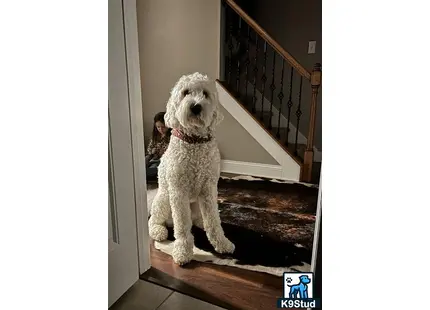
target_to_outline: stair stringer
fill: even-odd
[[[300,177],[301,165],[284,150],[278,143],[251,115],[242,105],[238,103],[236,99],[230,95],[220,83],[216,80],[216,86],[220,103],[239,123],[279,164],[282,169],[280,179],[300,182]]]

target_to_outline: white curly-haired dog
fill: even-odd
[[[215,126],[221,122],[223,118],[219,110],[218,96],[214,82],[205,75],[197,72],[190,75],[182,76],[171,91],[171,95],[166,107],[165,122],[167,127],[172,128],[172,135],[169,146],[162,157],[158,170],[159,188],[151,208],[151,216],[149,220],[149,234],[155,241],[162,241],[167,239],[168,233],[165,223],[172,215],[175,241],[172,257],[175,262],[180,265],[188,263],[192,258],[194,241],[191,230],[193,224],[205,230],[209,241],[218,253],[232,253],[235,249],[234,244],[225,237],[221,224],[218,208],[217,199],[218,194],[217,186],[220,175],[220,155],[214,133]]]

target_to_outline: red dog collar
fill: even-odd
[[[206,137],[202,137],[194,135],[188,135],[176,129],[173,129],[172,132],[173,135],[181,140],[186,142],[190,144],[197,144],[204,143],[208,142],[212,140],[212,137],[210,136]]]

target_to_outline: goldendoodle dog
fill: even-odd
[[[162,157],[158,172],[159,188],[151,208],[151,216],[149,220],[149,231],[151,238],[157,241],[167,240],[168,232],[165,225],[167,220],[172,216],[175,240],[172,257],[175,262],[180,265],[186,264],[192,259],[194,240],[191,230],[193,224],[205,230],[209,241],[218,253],[232,253],[235,249],[234,244],[225,237],[221,224],[217,201],[218,192],[217,186],[220,175],[220,155],[215,136],[215,127],[222,121],[223,117],[219,110],[218,96],[214,81],[202,74],[196,73],[182,76],[171,91],[171,96],[167,103],[165,119],[166,126],[172,128],[172,135],[169,146]]]

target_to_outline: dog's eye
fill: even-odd
[[[186,88],[183,92],[183,95],[184,97],[190,94],[190,91],[187,89]]]
[[[210,97],[209,96],[209,93],[205,90],[204,89],[203,94],[205,97],[206,98]]]

